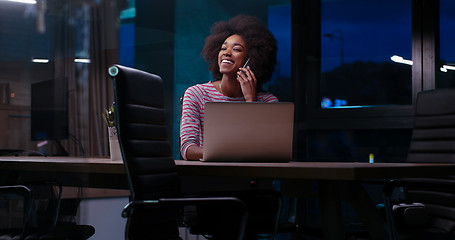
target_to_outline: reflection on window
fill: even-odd
[[[386,163],[401,162],[405,161],[409,147],[411,133],[411,129],[395,129],[391,130],[325,130],[309,131],[308,138],[310,142],[307,149],[308,152],[306,156],[309,161],[332,162],[370,162],[370,157],[374,157],[374,162],[379,163],[379,162]]]
[[[265,85],[265,90],[274,93],[280,101],[292,101],[290,92],[291,86],[291,8],[290,3],[287,4],[272,6],[274,5],[268,7],[268,27],[277,40],[278,51],[277,54],[277,63],[274,74],[269,82]]]
[[[204,42],[205,37],[210,33],[209,30],[213,23],[221,20],[225,21],[239,14],[245,14],[255,16],[261,19],[266,24],[277,40],[278,49],[277,56],[277,64],[274,74],[271,79],[264,88],[278,97],[280,101],[292,101],[291,80],[291,0],[255,1],[243,1],[237,0],[233,2],[206,0],[175,0],[175,28],[174,37],[175,41],[174,50],[174,93],[168,93],[173,95],[174,103],[174,117],[173,121],[174,139],[178,139],[179,134],[180,116],[181,106],[178,100],[184,93],[187,88],[195,84],[206,83],[212,80],[206,64],[200,55]],[[179,158],[179,147],[178,143],[173,143],[175,158]],[[201,9],[207,9],[202,15]],[[241,2],[242,8],[238,7]]]
[[[440,0],[440,63],[439,65],[440,69],[438,77],[436,81],[436,88],[448,88],[455,87],[455,47],[453,43],[453,35],[455,31],[455,17],[453,13],[455,10],[455,2],[452,0]]]
[[[339,1],[322,1],[321,6],[321,71],[320,94],[321,108],[359,107],[385,105],[394,105],[411,104],[412,100],[412,66],[411,52],[412,48],[411,21],[411,1],[383,1],[341,0]]]

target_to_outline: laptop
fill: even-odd
[[[246,102],[209,102],[205,104],[204,117],[204,131],[203,135],[204,141],[202,161],[223,162],[287,162],[292,159],[292,155],[294,112],[294,104],[287,102],[270,103]]]

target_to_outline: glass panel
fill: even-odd
[[[201,50],[204,45],[204,40],[210,33],[210,28],[214,22],[221,21],[225,21],[234,16],[241,14],[251,15],[260,18],[263,22],[267,24],[277,40],[278,49],[277,58],[277,63],[274,75],[268,84],[264,88],[278,97],[280,101],[291,101],[292,94],[291,91],[291,5],[290,0],[258,1],[245,1],[235,0],[227,4],[223,1],[203,0],[195,0],[191,1],[183,0],[176,0],[175,13],[175,51],[174,55],[175,59],[174,76],[174,114],[173,131],[174,139],[178,139],[179,134],[180,114],[181,104],[177,101],[183,95],[185,90],[189,87],[196,84],[206,83],[212,80],[206,64],[200,55]],[[179,149],[177,140],[173,144],[175,157],[178,158]],[[205,14],[200,14],[202,9]],[[239,4],[243,7],[238,9]]]
[[[43,100],[41,96],[54,97],[46,102],[66,106],[66,118],[74,120],[74,124],[63,124],[65,135],[54,137],[56,141],[62,140],[63,147],[67,149],[70,143],[72,147],[70,154],[83,154],[89,148],[101,149],[102,146],[93,147],[89,139],[89,127],[95,119],[101,121],[99,114],[91,119],[89,109],[91,102],[90,98],[91,84],[105,74],[103,63],[103,58],[113,59],[118,50],[118,58],[115,62],[145,70],[143,64],[152,65],[154,70],[170,69],[171,75],[166,77],[166,95],[172,100],[170,106],[175,106],[168,119],[172,121],[174,153],[178,158],[178,144],[180,113],[179,98],[187,87],[211,80],[207,66],[200,56],[205,37],[209,34],[210,27],[215,21],[226,20],[238,14],[253,15],[263,20],[274,34],[278,42],[278,62],[275,74],[265,89],[278,96],[281,101],[291,101],[291,12],[290,0],[250,1],[235,0],[228,4],[223,1],[199,0],[191,1],[175,0],[171,6],[165,1],[136,1],[130,0],[118,5],[102,1],[29,1],[33,4],[0,1],[0,69],[2,73],[0,80],[0,120],[6,123],[2,132],[6,134],[0,144],[0,149],[18,149],[30,151],[40,151],[36,144],[49,137],[43,132],[32,138],[31,127],[32,89],[40,89],[39,86],[47,86],[35,98]],[[172,25],[164,28],[159,24],[150,24],[149,16],[142,15],[139,19],[137,6],[153,7],[158,5],[174,13],[174,21],[167,21]],[[159,53],[171,59],[173,66],[155,56],[141,50],[160,46]],[[55,97],[62,97],[62,93],[68,93],[68,98],[55,103]],[[108,11],[105,18],[98,18],[99,12]],[[118,26],[110,21],[105,19],[114,19],[120,22]],[[168,35],[165,40],[156,33]],[[113,36],[119,36],[118,43]]]
[[[89,143],[89,139],[74,132],[74,128],[88,129],[88,118],[89,97],[88,88],[92,46],[90,45],[92,37],[89,24],[93,23],[92,8],[98,5],[80,1],[0,1],[0,69],[0,117],[2,124],[0,131],[4,134],[0,141],[0,154],[66,155],[71,152],[83,155]],[[77,116],[72,118],[74,122],[78,122],[71,132],[70,116]],[[81,150],[70,151],[70,144]],[[77,101],[78,105],[71,104]]]
[[[58,16],[46,14],[45,9],[34,4],[0,1],[0,8],[0,66],[1,75],[0,80],[0,112],[2,137],[0,141],[0,154],[6,154],[19,153],[23,150],[31,151],[37,149],[35,140],[43,140],[68,137],[63,123],[59,129],[51,127],[54,113],[60,119],[64,118],[65,110],[60,108],[61,103],[53,99],[62,100],[62,95],[58,92],[64,92],[64,78],[55,78],[54,73],[54,54],[57,48],[54,42],[53,34],[56,30],[59,20]],[[32,120],[42,123],[38,128],[31,128]],[[31,103],[33,93],[34,99],[38,99],[33,106]],[[37,135],[32,134],[33,130]]]
[[[320,99],[322,108],[349,107],[408,104],[412,104],[412,85],[411,52],[412,48],[411,19],[411,0],[389,0],[385,1],[381,0],[364,1],[360,0],[321,1],[321,68]]]
[[[392,130],[327,130],[309,131],[308,136],[309,145],[308,143],[307,153],[308,161],[341,162],[373,162],[378,163],[405,162],[406,160],[412,130],[408,129],[394,129]]]
[[[455,29],[455,16],[453,13],[455,10],[455,2],[451,0],[440,0],[440,69],[436,83],[436,88],[448,88],[455,87],[455,46],[453,42]]]

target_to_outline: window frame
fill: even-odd
[[[435,88],[439,42],[439,1],[423,0],[412,0],[412,58],[413,62],[412,69],[412,104],[391,106],[377,106],[358,108],[331,108],[321,109],[319,96],[320,68],[320,35],[320,22],[315,22],[314,19],[320,19],[321,0],[300,1],[292,0],[292,33],[293,63],[294,95],[297,109],[296,118],[297,127],[301,130],[328,129],[394,129],[413,128],[414,103],[418,92]]]

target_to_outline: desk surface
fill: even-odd
[[[427,177],[455,175],[455,164],[428,164],[406,163],[373,163],[323,162],[300,162],[278,163],[244,163],[222,162],[205,162],[176,160],[177,171],[182,175],[187,176],[211,176],[234,177],[259,178],[289,179],[338,180],[360,180],[407,177]],[[40,172],[68,173],[89,174],[120,175],[125,175],[124,164],[120,161],[112,161],[106,158],[87,158],[65,157],[0,157],[0,170],[15,171]]]
[[[455,164],[423,164],[401,163],[373,163],[310,162],[268,163],[240,163],[224,162],[210,163],[204,162],[175,160],[177,171],[184,176],[206,176],[247,178],[254,179],[265,178],[299,180],[322,180],[333,181],[329,184],[321,183],[321,212],[325,239],[339,239],[342,235],[341,209],[338,199],[338,185],[332,183],[343,183],[354,196],[350,199],[361,199],[353,204],[357,212],[367,220],[372,236],[383,236],[385,231],[383,219],[377,212],[373,204],[368,204],[372,201],[365,198],[362,189],[356,181],[376,179],[391,179],[403,177],[430,177],[455,175]],[[106,158],[43,157],[0,157],[0,169],[2,176],[10,174],[14,175],[18,174],[22,178],[29,177],[53,179],[66,186],[128,189],[124,166],[121,161],[112,161]]]
[[[82,173],[118,174],[125,174],[125,169],[122,161],[112,161],[107,158],[90,158],[68,157],[25,157],[22,156],[18,157],[0,157],[0,170],[28,171],[37,172],[59,172]]]
[[[427,177],[455,175],[455,164],[428,164],[406,163],[376,163],[372,164],[368,163],[330,162],[300,162],[278,163],[206,163],[194,161],[176,161],[178,171],[183,175],[227,176],[240,177],[269,178],[282,179],[297,179],[336,180],[362,180],[388,178],[411,177]]]

